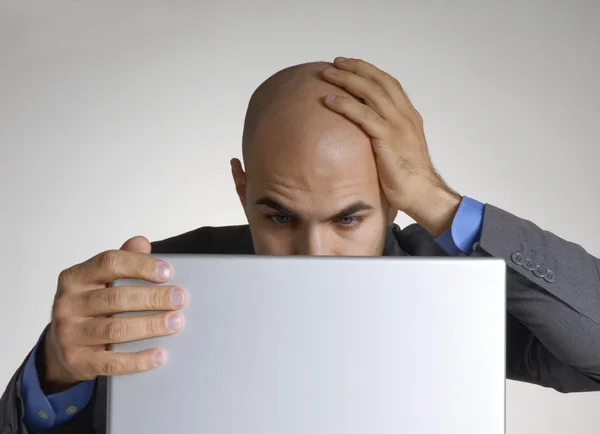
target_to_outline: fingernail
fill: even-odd
[[[336,96],[334,95],[328,94],[326,97],[326,101],[331,103],[332,102],[336,99]]]
[[[163,365],[165,361],[165,357],[163,352],[159,350],[160,351],[155,352],[152,358],[153,362],[156,367]]]
[[[329,67],[327,68],[323,71],[327,74],[333,75],[333,74],[337,73],[338,70],[337,69],[332,67]]]
[[[171,276],[171,271],[170,267],[167,263],[161,262],[160,261],[157,265],[156,272],[157,278],[160,280],[168,280]]]
[[[182,290],[176,288],[171,290],[170,295],[170,302],[173,307],[178,307],[184,304],[185,298],[185,296]]]
[[[168,316],[167,315],[166,321],[166,325],[168,330],[171,331],[176,331],[180,329],[182,322],[181,318],[179,314],[175,313]]]
[[[347,58],[343,57],[339,57],[335,58],[335,61],[339,62],[343,62],[347,60]]]

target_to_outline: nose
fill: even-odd
[[[325,256],[329,255],[329,247],[327,241],[327,234],[323,230],[319,230],[319,228],[309,228],[305,231],[302,231],[301,236],[299,253],[300,255],[317,256]]]

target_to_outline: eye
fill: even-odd
[[[349,227],[349,226],[353,226],[360,223],[363,219],[360,217],[344,217],[340,219],[339,218],[339,223],[344,226]]]
[[[290,222],[291,220],[291,216],[283,215],[270,215],[266,216],[266,218],[274,223],[279,224],[285,224]]]

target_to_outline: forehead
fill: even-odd
[[[379,196],[379,184],[375,161],[369,137],[362,129],[344,117],[329,110],[321,104],[317,94],[313,100],[301,104],[292,102],[274,109],[265,115],[257,127],[253,141],[253,157],[245,163],[248,174],[249,186],[254,194],[275,194],[281,200],[291,202],[301,201],[295,207],[323,207],[338,206],[340,202],[348,201],[358,196],[362,199],[375,198]]]

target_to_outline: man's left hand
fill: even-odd
[[[334,62],[335,67],[326,68],[323,72],[324,79],[344,89],[359,99],[340,95],[327,95],[325,99],[326,106],[360,125],[371,137],[371,142],[375,156],[382,188],[392,207],[407,214],[436,236],[449,227],[460,202],[461,197],[450,189],[436,172],[431,161],[423,127],[423,120],[406,95],[400,83],[395,78],[369,63],[359,59],[336,58]]]

